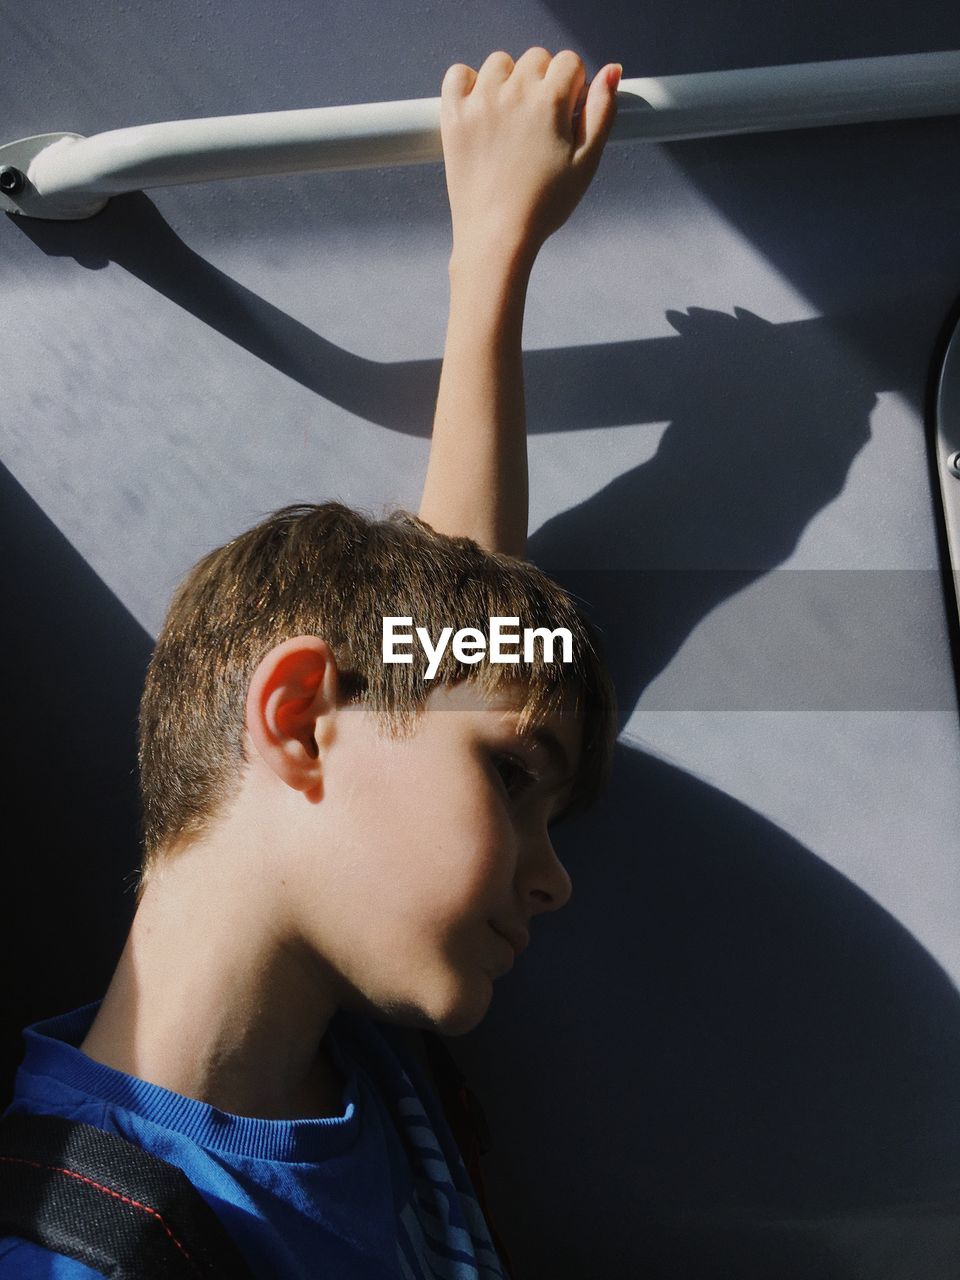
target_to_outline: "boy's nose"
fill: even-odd
[[[530,863],[525,887],[525,894],[531,915],[561,909],[570,899],[573,887],[571,877],[557,856],[550,839],[546,838],[539,843]]]

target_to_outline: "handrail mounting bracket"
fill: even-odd
[[[78,195],[43,196],[29,180],[29,167],[35,157],[53,145],[65,139],[80,140],[85,136],[69,132],[53,132],[20,139],[0,146],[0,171],[9,168],[19,171],[25,180],[21,189],[15,193],[9,194],[0,189],[0,211],[49,220],[77,220],[90,217],[104,208],[109,199],[102,196]]]

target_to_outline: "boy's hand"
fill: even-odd
[[[447,70],[441,87],[441,133],[453,227],[454,254],[467,252],[519,254],[532,261],[543,242],[564,223],[581,198],[595,172],[616,113],[616,91],[622,69],[610,63],[597,73],[584,97],[585,71],[581,58],[569,49],[552,56],[537,46],[526,51],[516,63],[504,52],[491,53],[478,72],[461,63]],[[582,101],[582,111],[575,125],[574,113]]]

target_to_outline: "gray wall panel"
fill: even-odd
[[[580,210],[543,251],[530,291],[526,328],[534,557],[589,600],[608,636],[625,725],[610,797],[562,837],[577,890],[566,913],[538,921],[536,944],[501,987],[486,1024],[453,1046],[486,1101],[495,1140],[489,1164],[496,1208],[523,1275],[939,1280],[956,1274],[960,1033],[956,802],[960,737],[924,417],[932,353],[960,284],[960,120],[942,120],[658,146],[612,146]],[[97,995],[130,905],[122,883],[136,858],[131,776],[135,688],[172,585],[200,553],[285,501],[337,497],[366,508],[417,503],[443,343],[450,239],[441,166],[393,171],[251,180],[118,198],[89,224],[0,223],[4,500],[15,581],[13,653],[31,652],[40,689],[62,644],[76,659],[75,744],[85,768],[39,837],[36,864],[11,859],[10,884],[22,907],[8,946],[12,1018]],[[771,16],[760,4],[619,6],[352,4],[225,7],[133,3],[110,13],[88,0],[63,13],[3,3],[2,141],[58,128],[87,133],[152,120],[437,94],[445,66],[539,43],[623,62],[627,76],[960,46],[960,22],[946,6],[853,3]],[[95,869],[96,942],[58,898],[83,892],[76,859]],[[64,977],[42,957],[50,925],[65,947],[88,946],[89,971]],[[12,794],[50,811],[23,756]]]

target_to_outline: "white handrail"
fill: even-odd
[[[86,138],[73,134],[45,135],[0,147],[0,165],[17,170],[16,155],[28,155],[22,191],[12,191],[0,172],[0,202],[10,211],[50,218],[84,217],[100,208],[111,195],[158,186],[311,170],[379,167],[441,160],[439,97],[165,122],[114,130]],[[951,51],[623,80],[612,141],[639,140],[661,141],[960,113],[960,51]]]

